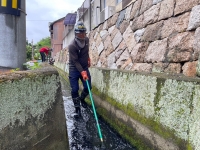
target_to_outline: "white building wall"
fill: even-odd
[[[97,25],[98,27],[98,25],[100,22],[100,0],[95,0],[91,2],[91,29],[94,29]]]

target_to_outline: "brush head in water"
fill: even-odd
[[[105,145],[103,141],[102,140],[100,147],[101,150],[107,150]]]

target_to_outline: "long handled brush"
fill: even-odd
[[[95,107],[94,102],[93,100],[91,91],[89,85],[88,80],[86,80],[87,85],[90,97],[90,98],[92,105],[93,110],[95,118],[98,131],[100,139],[102,143],[101,147],[102,145],[103,147],[101,148],[104,148],[103,140],[103,139],[100,127],[98,120],[98,117],[97,116]]]

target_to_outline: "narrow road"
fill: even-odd
[[[136,150],[136,149],[129,145],[114,132],[109,127],[103,120],[99,120],[100,125],[103,138],[104,142],[102,146],[98,135],[98,131],[96,125],[93,112],[91,108],[85,108],[87,109],[82,108],[82,117],[81,117],[77,119],[74,118],[74,108],[71,96],[70,95],[70,88],[67,84],[65,80],[61,78],[63,97],[65,109],[66,122],[67,126],[68,136],[69,140],[70,150],[100,150],[104,149],[109,150]]]

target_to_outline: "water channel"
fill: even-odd
[[[103,150],[101,149],[108,150],[135,150],[137,149],[133,147],[127,143],[105,123],[103,120],[99,119],[99,123],[101,128],[102,135],[104,141],[102,146],[102,144],[98,135],[98,131],[96,125],[96,123],[92,109],[89,107],[85,109],[83,107],[81,111],[82,113],[82,117],[78,118],[79,119],[74,118],[74,108],[71,96],[70,95],[70,88],[69,86],[64,79],[61,78],[62,90],[64,103],[66,120],[68,136],[70,148],[70,150]]]

